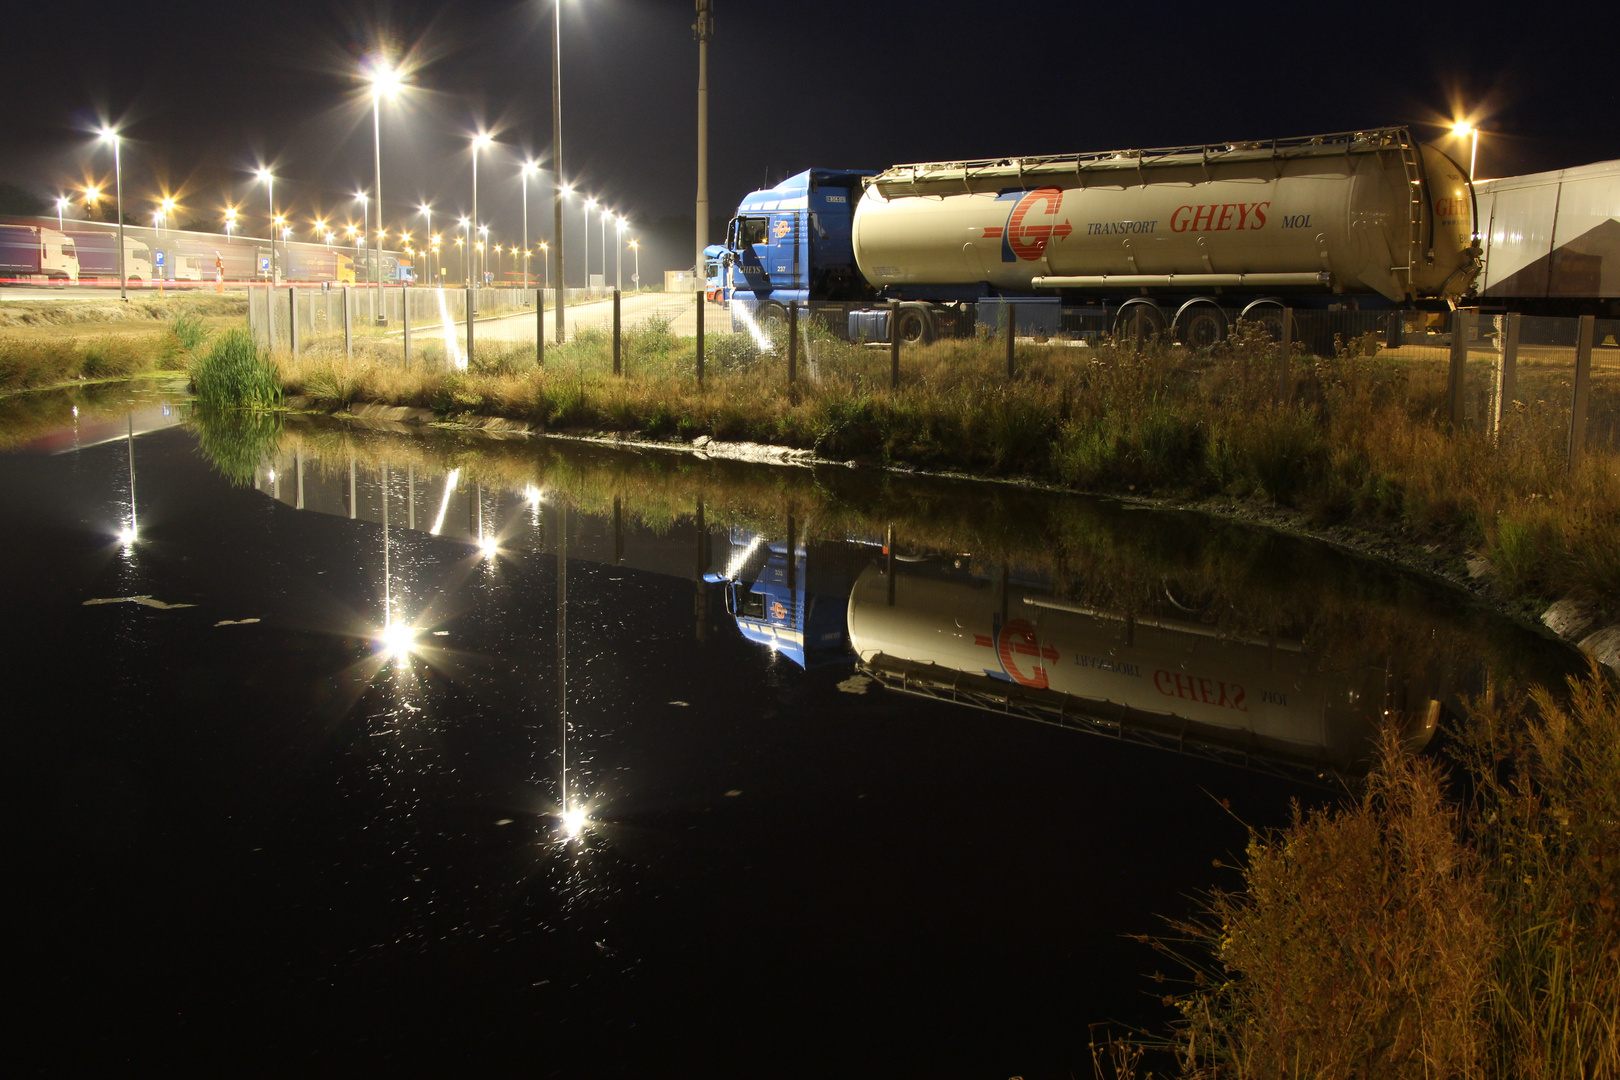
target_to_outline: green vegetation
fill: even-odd
[[[1180,940],[1154,944],[1193,973],[1193,988],[1170,998],[1182,1015],[1169,1044],[1183,1078],[1487,1077],[1493,1080],[1620,1076],[1620,697],[1609,674],[1596,669],[1571,683],[1567,704],[1543,690],[1477,706],[1459,731],[1456,764],[1472,798],[1453,800],[1440,765],[1408,756],[1389,739],[1360,801],[1347,807],[1296,816],[1289,829],[1251,836],[1239,891],[1214,894],[1205,923],[1179,925]],[[1130,1064],[1124,1075],[1138,1075],[1139,1057],[1115,1053]]]
[[[566,345],[547,348],[544,368],[536,367],[532,347],[500,344],[481,349],[467,372],[446,371],[434,354],[408,372],[377,357],[355,363],[312,357],[280,364],[284,389],[328,409],[373,402],[525,420],[538,428],[613,433],[643,438],[744,440],[812,449],[827,458],[1001,476],[1020,476],[1086,490],[1281,508],[1313,529],[1353,528],[1446,552],[1458,571],[1468,554],[1488,554],[1500,598],[1531,607],[1573,593],[1613,616],[1620,608],[1620,481],[1607,454],[1590,454],[1584,468],[1566,474],[1560,414],[1552,408],[1518,408],[1497,442],[1477,430],[1447,430],[1444,362],[1369,357],[1361,348],[1342,348],[1331,358],[1292,357],[1288,400],[1277,401],[1277,347],[1258,332],[1241,332],[1212,352],[1019,345],[1014,379],[1007,379],[1001,342],[947,341],[905,352],[900,390],[890,391],[888,353],[838,341],[816,328],[807,335],[798,385],[787,386],[782,345],[763,353],[743,334],[710,340],[703,388],[696,386],[694,344],[654,322],[624,335],[624,378],[610,375],[611,340],[587,331]],[[1593,415],[1608,425],[1620,410],[1620,386],[1601,380],[1593,389]]]
[[[123,378],[158,370],[182,370],[215,329],[238,322],[246,306],[243,298],[200,295],[168,298],[142,297],[123,304],[116,301],[10,301],[0,306],[0,393],[95,379]]]
[[[232,329],[219,336],[208,352],[192,362],[189,370],[199,410],[257,409],[270,408],[279,403],[281,394],[274,365],[258,347],[246,330]]]

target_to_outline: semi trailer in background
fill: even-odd
[[[1479,285],[1479,301],[1486,309],[1509,310],[1529,315],[1620,317],[1620,161],[1606,161],[1568,169],[1479,182],[1477,186],[1480,228],[1484,250],[1484,268]]]
[[[1400,127],[1310,137],[1170,148],[890,166],[885,171],[810,169],[744,199],[728,229],[726,246],[735,288],[734,321],[768,324],[782,319],[790,302],[804,305],[836,331],[875,340],[921,341],[971,334],[996,323],[1007,304],[1016,304],[1020,328],[1056,329],[1064,311],[1078,309],[1102,317],[1113,334],[1166,335],[1194,347],[1223,339],[1238,318],[1277,323],[1285,307],[1330,310],[1446,309],[1469,294],[1480,266],[1473,188],[1464,168]]]
[[[77,282],[80,276],[80,263],[73,238],[55,229],[40,225],[18,224],[0,224],[0,281],[9,284],[50,284],[58,287]]]

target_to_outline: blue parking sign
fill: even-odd
[[[165,266],[165,252],[159,250],[154,252],[155,260],[155,266],[160,267]]]

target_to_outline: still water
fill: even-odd
[[[1560,678],[1572,656],[1441,585],[1326,547],[1211,518],[1104,501],[840,469],[780,468],[546,440],[511,440],[320,421],[198,423],[178,391],[122,389],[9,403],[0,466],[0,564],[10,621],[5,749],[6,970],[23,994],[6,1055],[48,1074],[135,1067],[245,1075],[1089,1076],[1088,1024],[1163,1022],[1161,960],[1127,935],[1158,932],[1211,887],[1231,886],[1246,827],[1283,824],[1292,799],[1319,805],[1365,765],[1375,721],[1433,753],[1441,713],[1488,684]]]

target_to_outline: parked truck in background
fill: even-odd
[[[1185,147],[893,166],[883,171],[810,169],[742,200],[725,241],[735,288],[733,322],[769,324],[784,318],[787,303],[801,303],[838,333],[887,341],[892,328],[905,342],[972,334],[995,324],[1007,303],[1018,304],[1019,327],[1056,330],[1065,311],[1077,309],[1102,317],[1115,335],[1166,335],[1193,347],[1222,340],[1238,318],[1278,323],[1285,307],[1343,310],[1406,308],[1443,310],[1468,295],[1480,267],[1473,190],[1465,171],[1437,148],[1418,143],[1404,127],[1350,133]]]
[[[80,267],[76,247],[72,238],[62,232],[40,225],[0,224],[0,283],[9,284],[27,283],[48,284],[60,287],[79,281]]]
[[[1530,315],[1620,317],[1620,161],[1606,161],[1563,170],[1479,182],[1476,186],[1485,263],[1479,289],[1481,305],[1487,309],[1508,310]]]

